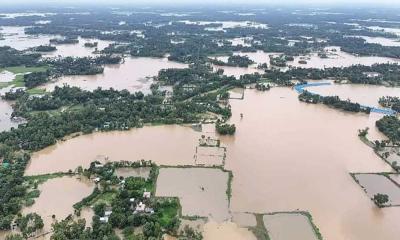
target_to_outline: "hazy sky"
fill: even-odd
[[[395,5],[400,6],[400,0],[0,0],[1,4],[9,4],[16,5],[14,4],[39,3],[44,3],[42,2],[51,3],[59,3],[80,4],[84,3],[97,4],[107,4],[111,5],[120,4],[130,4],[134,5],[140,3],[141,5],[150,4],[148,5],[161,4],[172,4],[176,3],[183,4],[197,3],[206,4],[250,4],[248,3],[257,4],[266,4],[281,5],[285,4],[296,5],[302,4],[300,5],[334,5],[351,6],[380,5],[393,6]]]

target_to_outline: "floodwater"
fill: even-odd
[[[383,205],[400,205],[400,188],[394,183],[385,176],[377,174],[356,174],[355,176],[359,182],[360,185],[365,188],[365,190],[369,198],[373,198],[375,194],[387,194],[389,197],[389,202]]]
[[[295,67],[308,68],[316,68],[321,69],[331,67],[348,67],[352,65],[360,64],[368,66],[378,63],[399,63],[400,60],[392,58],[371,56],[358,56],[354,55],[341,51],[339,47],[328,47],[324,49],[328,56],[328,58],[320,58],[316,52],[307,55],[295,56],[293,61],[288,61],[287,66]],[[217,67],[220,68],[226,69],[228,73],[232,72],[235,74],[225,74],[228,75],[242,75],[248,73],[252,73],[257,71],[262,73],[262,70],[255,68],[259,64],[266,63],[270,68],[270,56],[278,56],[283,54],[281,53],[257,51],[255,52],[234,52],[234,55],[247,56],[256,63],[248,68],[244,68],[234,67],[236,71],[230,67]],[[228,57],[226,55],[216,58],[223,61],[227,61]],[[299,61],[304,60],[308,63],[304,64],[300,64]],[[287,70],[287,67],[284,67],[280,70]]]
[[[390,174],[389,177],[395,182],[400,185],[400,174]]]
[[[400,46],[400,39],[393,39],[381,37],[377,37],[359,36],[364,39],[365,39],[367,43],[371,43],[380,44],[383,46],[396,46],[396,47]]]
[[[317,53],[313,53],[306,56],[296,56],[293,62],[288,62],[288,66],[307,68],[319,68],[319,69],[331,67],[346,67],[359,64],[363,65],[370,66],[377,63],[394,63],[399,62],[399,60],[390,58],[383,57],[369,56],[357,56],[341,51],[339,47],[328,47],[324,49],[328,56],[328,58],[320,58]],[[300,64],[299,61],[303,60],[307,61],[307,64]]]
[[[215,66],[212,66],[216,69],[223,69],[224,71],[224,75],[231,76],[233,76],[238,79],[241,75],[248,74],[252,74],[257,72],[261,74],[265,72],[264,71],[260,69],[257,69],[256,66],[249,66],[248,68],[242,67],[221,66],[219,66],[213,65]]]
[[[113,88],[117,90],[121,90],[126,89],[131,92],[141,91],[145,93],[150,93],[150,86],[153,82],[152,77],[157,76],[159,71],[162,69],[171,68],[184,68],[188,65],[170,61],[166,58],[126,58],[125,63],[113,65],[106,65],[102,74],[90,75],[64,76],[55,80],[55,81],[42,86],[48,91],[52,91],[57,86],[62,86],[66,84],[79,87],[83,89],[92,91],[100,87],[104,89]]]
[[[267,230],[271,240],[291,240],[295,239],[308,240],[318,240],[309,221],[307,217],[301,214],[285,213],[276,213],[278,214],[266,215],[263,216],[264,225]]]
[[[248,21],[216,21],[212,22],[208,21],[193,21],[186,20],[182,21],[178,21],[184,23],[188,25],[200,25],[217,24],[221,24],[221,27],[210,27],[206,28],[206,30],[213,31],[224,31],[224,29],[231,28],[254,28],[267,29],[269,25],[260,23]]]
[[[399,37],[400,35],[400,28],[388,28],[376,26],[372,26],[370,27],[366,27],[369,29],[373,31],[377,31],[386,32],[398,35]]]
[[[233,113],[230,122],[236,125],[236,134],[232,137],[220,137],[222,145],[227,147],[227,155],[225,167],[233,172],[232,193],[230,212],[254,212],[258,213],[299,210],[310,211],[325,240],[374,240],[378,239],[397,240],[400,230],[397,223],[400,218],[400,208],[378,209],[351,177],[349,172],[391,172],[391,168],[357,137],[358,129],[369,127],[369,139],[383,138],[374,126],[376,120],[383,115],[370,115],[343,112],[323,105],[306,104],[298,101],[298,94],[290,88],[274,88],[267,92],[259,92],[255,90],[246,90],[244,100],[230,100]],[[79,165],[87,166],[99,154],[108,155],[111,161],[144,159],[153,160],[158,164],[173,165],[194,164],[194,152],[201,134],[188,127],[178,126],[154,126],[123,132],[95,133],[74,138],[43,150],[33,155],[32,160],[27,169],[27,174],[37,174],[75,169]],[[218,190],[225,194],[226,186]],[[179,175],[165,181],[177,180]],[[214,204],[206,206],[214,209]],[[189,191],[198,191],[198,187]],[[186,181],[191,178],[187,178],[178,183]],[[226,208],[222,203],[220,208]],[[207,181],[208,175],[203,180]]]
[[[213,166],[220,166],[224,164],[225,149],[221,147],[213,147],[209,146],[203,147],[199,146],[198,148],[197,146],[196,159],[196,164],[198,165]]]
[[[10,27],[6,26],[8,27],[0,27],[0,34],[4,39],[5,40],[0,40],[0,46],[9,46],[18,50],[24,50],[32,47],[36,47],[36,46],[49,44],[49,40],[53,38],[54,38],[54,36],[48,35],[29,35],[25,34],[24,29],[25,31],[25,27]]]
[[[44,232],[47,232],[51,230],[51,224],[55,221],[52,217],[53,213],[55,215],[55,219],[60,220],[65,219],[69,215],[74,213],[73,205],[92,193],[94,186],[94,184],[87,180],[78,180],[77,178],[65,176],[65,177],[51,179],[39,186],[40,194],[39,198],[35,199],[35,203],[30,207],[23,209],[23,214],[34,212],[38,213],[42,218],[44,222]]]
[[[242,227],[255,227],[257,224],[256,218],[254,214],[250,213],[232,213],[232,221]]]
[[[229,42],[231,42],[232,46],[237,46],[242,45],[244,47],[251,47],[251,43],[247,42],[252,40],[252,38],[250,37],[240,37],[238,38],[228,39]]]
[[[239,227],[234,223],[230,222],[226,222],[218,224],[218,223],[211,221],[204,225],[203,239],[206,240],[226,239],[233,240],[256,240],[256,237],[248,229]]]
[[[148,160],[152,160],[159,164],[170,165],[181,165],[194,164],[194,159],[196,147],[202,134],[194,131],[188,127],[174,126],[161,126],[147,127],[120,132],[106,132],[80,136],[54,145],[33,154],[32,159],[26,170],[26,175],[35,175],[61,171],[64,172],[70,169],[75,169],[79,166],[88,167],[93,160],[99,155],[105,155],[109,157],[110,161],[118,161],[122,160],[137,161],[143,159]],[[175,150],[179,147],[179,151]]]
[[[220,223],[230,218],[228,206],[229,206],[228,199],[226,192],[228,181],[228,173],[219,169],[207,168],[161,168],[157,179],[156,196],[167,197],[179,197],[180,203],[182,207],[182,216],[192,216],[208,217]]]
[[[357,135],[358,129],[370,126],[370,134],[377,131],[367,115],[341,112],[322,105],[305,104],[298,101],[296,92],[285,88],[274,88],[267,92],[258,92],[254,90],[246,90],[245,100],[231,100],[233,116],[230,122],[235,124],[237,129],[234,137],[225,137],[221,138],[223,144],[227,146],[227,155],[225,167],[233,172],[233,178],[231,206],[232,212],[265,212],[303,210],[309,211],[325,239],[332,240],[340,239],[351,240],[374,240],[378,239],[395,240],[400,233],[397,222],[400,217],[400,209],[377,209],[351,177],[348,172],[378,172],[391,171],[391,167],[374,154],[373,150],[360,141]],[[243,112],[243,119],[239,117]]]
[[[11,119],[11,115],[13,111],[12,107],[10,102],[0,99],[0,132],[9,130],[13,127],[17,127],[18,126],[18,122],[14,121]]]
[[[44,58],[45,57],[55,57],[59,56],[64,57],[95,57],[96,55],[95,50],[100,51],[107,47],[114,42],[110,41],[106,41],[97,39],[85,39],[80,37],[78,38],[79,42],[80,43],[72,44],[51,44],[57,48],[57,51],[42,53]],[[93,42],[98,42],[98,46],[94,48],[86,47],[83,45],[86,43],[95,43]]]
[[[383,86],[373,85],[365,84],[367,85],[359,84],[335,84],[329,80],[325,82],[330,82],[333,84],[328,85],[317,86],[306,88],[311,92],[324,96],[332,96],[336,95],[344,100],[349,99],[353,102],[359,103],[363,105],[378,107],[381,107],[378,102],[379,98],[383,96],[394,96],[400,97],[400,88],[396,87],[387,87]],[[323,82],[322,80],[317,82]]]
[[[0,46],[9,46],[18,50],[23,50],[34,47],[42,45],[48,45],[51,43],[49,41],[54,38],[61,38],[57,35],[46,35],[42,34],[38,35],[29,35],[25,34],[25,27],[8,27],[0,27],[0,34],[4,39],[0,41]],[[96,50],[100,51],[114,42],[110,41],[106,41],[97,39],[86,39],[79,37],[79,43],[75,44],[51,44],[57,48],[57,50],[52,52],[42,52],[43,57],[59,57],[57,56],[66,57],[90,57],[88,56],[94,57],[95,55],[94,51]],[[83,45],[88,42],[92,43],[97,41],[98,45],[96,48],[88,48]]]
[[[13,81],[16,75],[15,74],[11,72],[6,70],[7,71],[1,71],[0,74],[0,82],[2,83],[9,82]]]

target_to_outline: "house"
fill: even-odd
[[[132,203],[135,202],[135,198],[131,198],[128,200]]]
[[[105,217],[109,217],[112,213],[112,211],[105,211],[104,214]]]
[[[151,193],[149,192],[144,192],[143,194],[143,198],[150,198],[151,197]]]
[[[145,212],[151,214],[155,213],[154,212],[154,209],[152,208],[147,208],[149,207],[145,208]]]
[[[94,164],[95,168],[99,168],[103,167],[103,164],[99,163],[95,163],[95,166]]]
[[[94,182],[96,183],[100,182],[101,179],[99,177],[95,177],[97,178],[94,178]]]
[[[108,223],[109,217],[100,217],[99,221],[100,219],[100,222],[104,223]]]
[[[379,77],[381,74],[377,72],[363,72],[364,75],[370,78]]]
[[[136,207],[134,213],[141,213],[145,211],[146,207],[146,205],[144,203],[140,202]]]

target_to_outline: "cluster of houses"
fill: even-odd
[[[129,200],[131,204],[131,209],[133,210],[133,214],[152,214],[154,213],[154,209],[150,207],[146,206],[146,204],[142,201],[137,200],[134,198],[130,198]],[[101,222],[106,223],[109,221],[109,217],[111,216],[112,212],[112,210],[108,209],[104,212],[104,217],[101,217],[100,220]],[[143,194],[143,199],[146,200],[150,199],[151,197],[151,192],[149,192],[145,191]]]

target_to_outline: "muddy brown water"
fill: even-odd
[[[228,182],[228,173],[219,169],[207,168],[161,168],[159,174],[157,181],[157,185],[156,196],[167,197],[179,197],[182,208],[182,215],[192,217],[196,216],[212,218],[220,223],[230,218],[228,206],[229,206],[226,190]]]
[[[124,132],[115,132],[99,133],[80,136],[57,144],[40,151],[33,154],[32,159],[26,170],[26,175],[34,175],[55,172],[73,170],[79,166],[88,167],[92,161],[94,161],[98,155],[105,155],[109,157],[110,161],[117,161],[122,160],[137,161],[143,159],[156,161],[158,164],[171,165],[179,165],[194,164],[195,150],[201,136],[201,132],[195,132],[190,127],[172,126],[156,126],[152,127],[146,127]],[[175,150],[179,147],[179,151]]]
[[[308,240],[318,240],[308,219],[306,216],[300,214],[286,213],[278,213],[280,214],[266,215],[263,216],[264,225],[268,232],[271,240],[291,240],[295,239]]]
[[[356,174],[355,177],[359,182],[360,186],[364,187],[366,192],[369,198],[373,198],[377,194],[387,194],[389,198],[388,202],[384,204],[385,206],[390,205],[400,205],[400,188],[395,183],[385,176],[376,174]]]
[[[340,97],[341,99],[345,100],[349,99],[353,102],[359,103],[363,105],[377,107],[381,107],[378,102],[379,98],[383,96],[387,96],[400,97],[400,87],[389,87],[374,85],[350,84],[334,84],[333,81],[326,80],[317,82],[328,82],[333,84],[313,87],[308,87],[307,90],[313,93],[319,94],[323,96],[331,96],[335,95]]]
[[[348,113],[336,110],[323,105],[314,105],[303,103],[298,101],[296,92],[288,88],[275,88],[267,92],[258,92],[254,90],[246,90],[245,100],[231,100],[233,115],[230,121],[236,124],[237,130],[234,137],[220,137],[223,145],[227,146],[226,168],[233,171],[232,197],[230,208],[231,212],[257,212],[261,213],[281,211],[302,210],[309,211],[325,239],[376,240],[376,239],[397,240],[400,233],[397,222],[400,218],[400,208],[378,209],[351,177],[348,172],[384,172],[391,171],[390,167],[374,154],[373,150],[360,141],[357,135],[358,129],[370,126],[370,139],[383,137],[374,127],[375,120],[382,116]],[[173,165],[193,164],[195,149],[201,134],[188,127],[176,126],[155,126],[123,132],[96,133],[71,139],[34,154],[31,162],[27,169],[27,174],[36,174],[73,169],[80,165],[87,165],[99,154],[108,155],[111,160],[126,160],[151,159],[160,164]]]
[[[0,99],[0,132],[2,131],[6,131],[14,127],[14,128],[18,126],[18,122],[11,120],[11,115],[13,111],[12,107],[10,102]]]
[[[80,180],[74,177],[65,176],[65,177],[51,179],[47,181],[39,186],[40,195],[32,206],[23,209],[23,214],[34,212],[38,213],[42,217],[45,226],[43,232],[47,232],[51,230],[51,225],[55,220],[60,220],[64,219],[69,215],[74,213],[73,204],[74,204],[80,201],[85,197],[89,196],[92,192],[94,187],[93,183],[87,180]],[[84,211],[83,217],[91,215]],[[50,235],[46,235],[45,239],[49,239]],[[54,213],[55,219],[51,218]]]
[[[141,91],[145,93],[150,93],[150,86],[153,82],[152,77],[156,76],[161,69],[172,68],[184,68],[188,65],[170,61],[166,58],[126,58],[124,64],[114,65],[106,65],[102,74],[90,75],[64,76],[55,80],[55,81],[45,85],[42,87],[48,91],[52,91],[57,86],[61,87],[66,84],[72,86],[76,86],[86,90],[92,91],[100,87],[104,89],[115,88],[113,89],[120,90],[126,89],[132,92]]]

